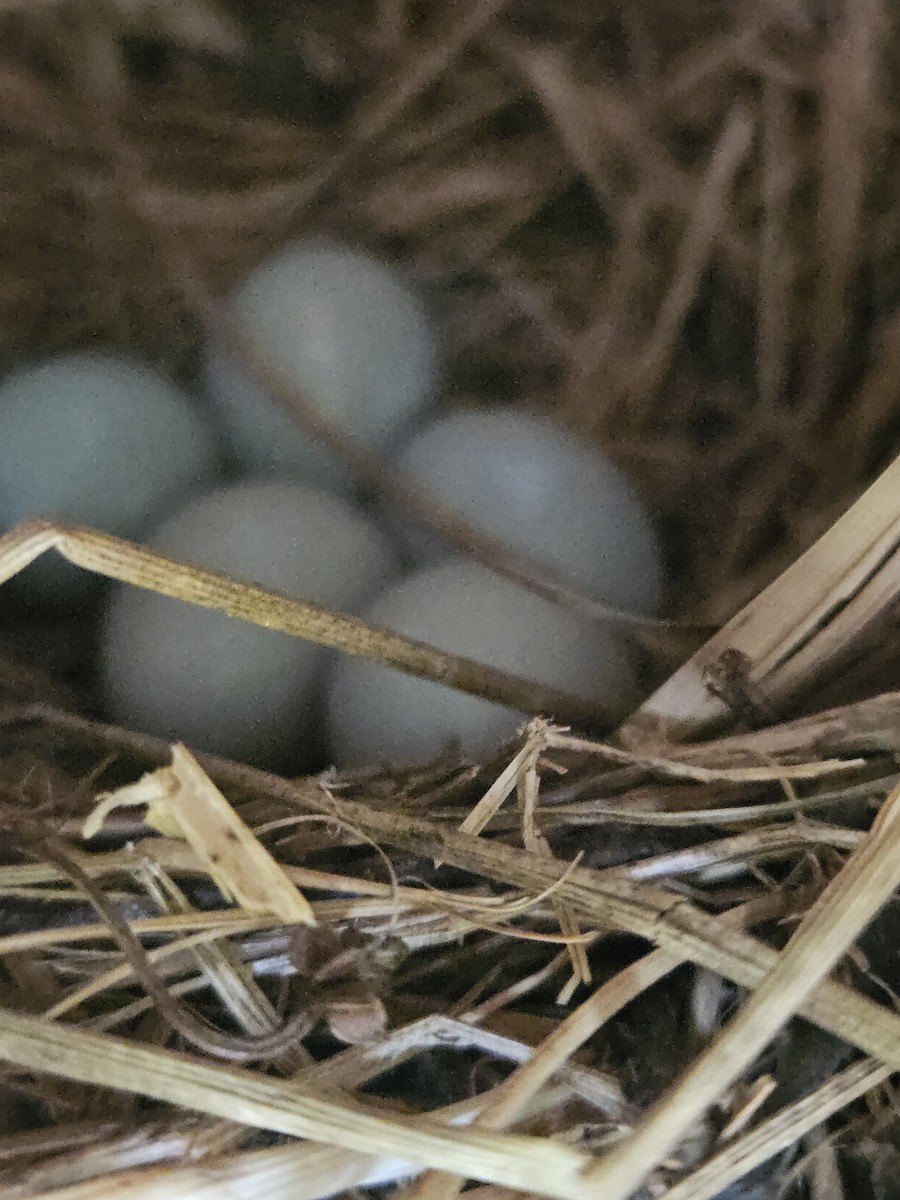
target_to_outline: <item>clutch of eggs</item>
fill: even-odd
[[[275,769],[301,767],[315,757],[318,743],[317,692],[322,668],[330,652],[307,641],[136,588],[119,585],[106,614],[101,656],[102,685],[110,715],[124,726],[187,742],[191,747]],[[395,558],[380,530],[342,499],[302,483],[264,477],[221,486],[193,498],[152,532],[147,544],[164,555],[334,609],[353,611],[395,573]]]
[[[647,615],[659,610],[663,573],[660,549],[650,517],[632,483],[604,456],[552,420],[517,407],[451,411],[413,436],[395,455],[395,465],[441,505],[480,530],[545,567],[553,577],[612,606]],[[440,561],[440,541],[421,528],[406,531],[424,564],[410,576],[388,587],[363,613],[369,621],[492,666],[599,701],[624,716],[638,699],[634,659],[620,631],[614,625],[588,622],[480,566],[454,557]],[[511,735],[526,715],[355,659],[342,659],[335,667],[328,700],[329,745],[338,764],[380,759],[405,762],[423,762],[454,743],[473,756],[481,755]]]
[[[310,485],[271,475],[208,490],[219,465],[218,438],[193,400],[148,367],[107,354],[70,354],[18,371],[0,385],[0,529],[28,514],[56,514],[133,539],[157,521],[148,543],[159,552],[333,608],[354,611],[369,600],[368,619],[444,648],[626,710],[635,698],[634,666],[615,628],[588,624],[479,566],[454,558],[428,563],[446,550],[424,528],[404,530],[403,541],[418,554],[420,569],[398,581],[396,559],[383,533],[356,509]],[[330,663],[329,737],[338,764],[374,759],[421,762],[451,743],[480,755],[511,734],[524,715],[355,659],[340,659],[311,644],[130,587],[118,587],[106,613],[101,673],[109,710],[119,722],[218,753],[277,768],[307,763],[319,739],[318,707],[324,672]],[[395,465],[474,527],[532,558],[562,582],[613,605],[650,614],[660,605],[663,569],[654,530],[633,487],[605,457],[548,418],[515,407],[452,411],[418,432],[394,454]],[[423,306],[397,275],[365,254],[330,242],[296,242],[260,265],[223,303],[226,318],[272,368],[350,436],[382,450],[396,442],[430,400],[436,366],[435,340]],[[206,368],[212,406],[228,430],[240,469],[285,472],[341,490],[350,480],[221,345],[211,347]],[[53,602],[78,600],[90,577],[47,555],[26,572],[29,594]]]
[[[385,446],[429,404],[435,380],[437,355],[434,334],[423,304],[395,271],[365,253],[331,241],[309,240],[290,244],[259,265],[221,304],[225,339],[233,331],[280,378],[347,435],[371,450]],[[230,433],[239,467],[247,472],[279,468],[336,490],[349,490],[352,480],[330,454],[295,422],[220,336],[210,345],[205,368],[207,393]]]
[[[216,436],[193,399],[147,365],[116,356],[90,353],[58,356],[13,372],[0,385],[0,532],[27,516],[43,515],[64,518],[128,538],[139,535],[151,515],[179,501],[192,487],[211,478],[218,466],[219,451]],[[66,564],[56,554],[42,556],[16,582],[30,600],[61,606],[81,600],[93,577]]]

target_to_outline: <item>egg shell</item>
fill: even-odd
[[[195,401],[148,365],[122,358],[87,352],[55,357],[10,374],[0,386],[0,531],[31,515],[59,516],[130,538],[146,527],[151,515],[177,502],[187,491],[213,475],[218,465],[217,437]],[[46,555],[23,574],[19,584],[29,599],[42,603],[63,604],[81,600],[93,577],[60,561],[56,555]]]
[[[103,689],[111,716],[124,725],[185,742],[191,747],[277,769],[306,764],[315,752],[318,735],[316,708],[318,678],[329,652],[309,642],[135,588],[119,586],[106,615],[101,657]],[[165,555],[335,609],[349,611],[377,590],[396,570],[394,556],[378,529],[347,502],[304,484],[266,478],[220,487],[194,498],[155,531],[148,544]]]
[[[518,675],[602,701],[625,714],[637,701],[635,670],[630,653],[620,636],[607,626],[590,623],[468,560],[453,557],[425,567],[388,587],[363,612],[370,622]],[[471,756],[483,756],[513,734],[527,715],[393,670],[344,657],[333,668],[327,706],[330,751],[337,766],[384,760],[396,762],[426,762],[457,741]]]
[[[371,450],[383,446],[429,404],[438,363],[435,338],[423,303],[394,270],[363,252],[325,239],[293,243],[259,265],[223,302],[222,314],[273,370],[336,425]],[[337,490],[348,491],[352,482],[345,469],[287,413],[218,338],[208,351],[205,372],[207,392],[229,430],[238,462],[244,470],[289,469],[300,478]]]
[[[395,454],[396,466],[414,482],[428,489],[434,500],[481,531],[540,564],[560,582],[612,606],[647,615],[657,612],[662,602],[663,578],[662,556],[656,533],[640,496],[628,479],[602,452],[578,438],[551,418],[516,406],[452,411],[421,430]],[[441,546],[420,531],[414,542],[420,558],[441,553]]]

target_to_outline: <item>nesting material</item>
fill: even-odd
[[[110,714],[124,725],[186,742],[192,747],[271,766],[286,766],[306,761],[317,745],[318,724],[315,697],[324,659],[322,650],[302,640],[252,627],[232,618],[132,588],[121,587],[112,599],[104,626],[101,666],[103,687]],[[161,553],[340,610],[351,610],[387,580],[396,568],[393,556],[381,533],[363,516],[340,499],[294,481],[250,480],[199,495],[153,532],[147,543]]]
[[[615,4],[464,0],[454,5],[198,0],[166,5],[24,4],[5,5],[0,67],[1,198],[0,363],[4,371],[77,347],[106,345],[147,359],[191,387],[203,376],[208,305],[298,238],[361,246],[440,297],[445,402],[535,406],[605,449],[645,496],[668,550],[668,628],[636,627],[656,698],[615,731],[602,720],[565,733],[537,720],[501,762],[358,769],[297,781],[196,755],[214,785],[293,887],[306,891],[317,925],[283,928],[284,914],[225,902],[202,852],[140,823],[141,807],[116,811],[95,848],[76,837],[97,793],[152,776],[168,794],[169,744],[101,721],[88,678],[55,692],[15,666],[26,647],[4,601],[0,682],[0,929],[4,1090],[30,1128],[2,1141],[0,1188],[18,1195],[289,1194],[292,1198],[459,1196],[476,1184],[562,1200],[895,1195],[898,1134],[890,1077],[900,1070],[896,903],[873,913],[896,885],[900,725],[896,468],[807,560],[799,555],[848,510],[896,452],[900,367],[897,23],[886,0]],[[0,575],[49,544],[93,569],[172,583],[157,560],[85,533],[35,526],[0,545]],[[281,1057],[230,1070],[201,1036],[266,1036],[299,1017]],[[122,928],[147,946],[160,987],[195,1017],[192,1044],[129,970]],[[182,595],[222,597],[222,581],[183,578]],[[720,1003],[695,1024],[699,988],[713,975]],[[238,587],[233,603],[272,615],[280,604]],[[442,664],[419,647],[406,664]]]
[[[304,430],[241,364],[229,332],[235,332],[266,367],[347,435],[369,448],[382,447],[430,403],[436,368],[435,336],[422,302],[393,270],[362,252],[327,240],[293,243],[257,266],[223,303],[224,330],[210,345],[205,374],[208,393],[230,431],[237,460],[244,470],[291,469],[302,477],[327,486],[347,488],[351,480],[325,448]]]
[[[516,674],[596,700],[624,715],[638,699],[634,666],[625,645],[614,631],[578,618],[476,564],[460,559],[451,559],[423,568],[388,588],[364,610],[365,618],[375,624]],[[489,753],[527,719],[525,715],[395,671],[348,658],[336,662],[328,700],[328,732],[333,761],[348,765],[384,759],[393,763],[426,762],[444,750],[458,746],[474,757]]]

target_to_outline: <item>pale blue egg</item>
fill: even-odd
[[[432,564],[387,587],[362,613],[370,622],[507,671],[600,702],[624,715],[635,705],[638,696],[634,664],[629,649],[616,630],[587,621],[532,594],[475,563],[455,558]],[[529,716],[393,670],[346,657],[335,664],[329,690],[327,720],[331,755],[338,766],[382,760],[399,763],[427,761],[454,744],[476,757],[492,751]]]
[[[222,315],[272,370],[348,435],[370,450],[384,447],[430,403],[438,364],[435,337],[424,304],[395,271],[364,252],[329,241],[311,240],[291,244],[257,266],[222,304]],[[230,432],[238,464],[245,470],[289,469],[299,477],[338,490],[347,490],[351,479],[335,458],[293,421],[280,403],[243,367],[228,341],[215,340],[209,348],[205,375],[208,394]]]
[[[128,538],[138,537],[150,520],[214,474],[218,465],[217,437],[195,400],[146,364],[118,357],[87,352],[58,356],[9,374],[0,387],[0,529],[7,529],[26,516],[43,515],[64,518]],[[92,577],[47,554],[25,573],[19,584],[29,598],[41,603],[66,604],[79,600]]]
[[[417,433],[395,456],[396,467],[430,492],[431,498],[479,530],[542,565],[556,580],[611,606],[650,616],[659,610],[663,594],[663,563],[659,542],[644,503],[633,484],[600,450],[582,441],[552,418],[517,407],[482,408],[451,411]],[[434,556],[442,547],[420,529],[412,538],[420,556]]]

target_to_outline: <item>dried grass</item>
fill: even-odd
[[[445,333],[446,395],[456,402],[519,399],[550,407],[629,466],[658,510],[672,559],[674,628],[637,629],[660,687],[615,739],[602,742],[537,722],[494,760],[291,781],[200,755],[193,782],[232,851],[225,874],[191,822],[158,834],[141,809],[115,809],[88,851],[79,834],[101,791],[133,798],[171,782],[170,747],[90,720],[78,690],[39,663],[13,628],[0,651],[0,814],[9,851],[0,869],[0,1109],[0,1200],[206,1195],[322,1197],[396,1183],[406,1200],[454,1197],[467,1178],[479,1200],[515,1195],[706,1198],[752,1171],[773,1196],[792,1160],[820,1194],[839,1184],[851,1150],[877,1186],[896,1131],[890,1077],[900,1067],[892,906],[900,714],[895,647],[898,466],[893,466],[899,357],[894,14],[882,0],[552,5],[543,0],[472,0],[464,5],[110,0],[1,2],[0,367],[65,346],[107,345],[142,354],[189,382],[196,377],[211,299],[272,246],[292,235],[328,229],[401,263],[429,293]],[[492,694],[546,703],[519,681],[469,665],[203,573],[182,572],[92,533],[35,526],[3,540],[4,576],[52,542],[86,565],[282,624]],[[307,1032],[264,1066],[229,1068],[212,1061],[223,1040],[271,1037],[295,1016]],[[115,929],[84,903],[98,894],[119,911],[169,998],[160,1007]],[[173,1036],[172,1004],[215,1026],[208,1045]],[[301,888],[314,925],[284,925]],[[704,1029],[690,1015],[701,1003],[713,1009]]]

